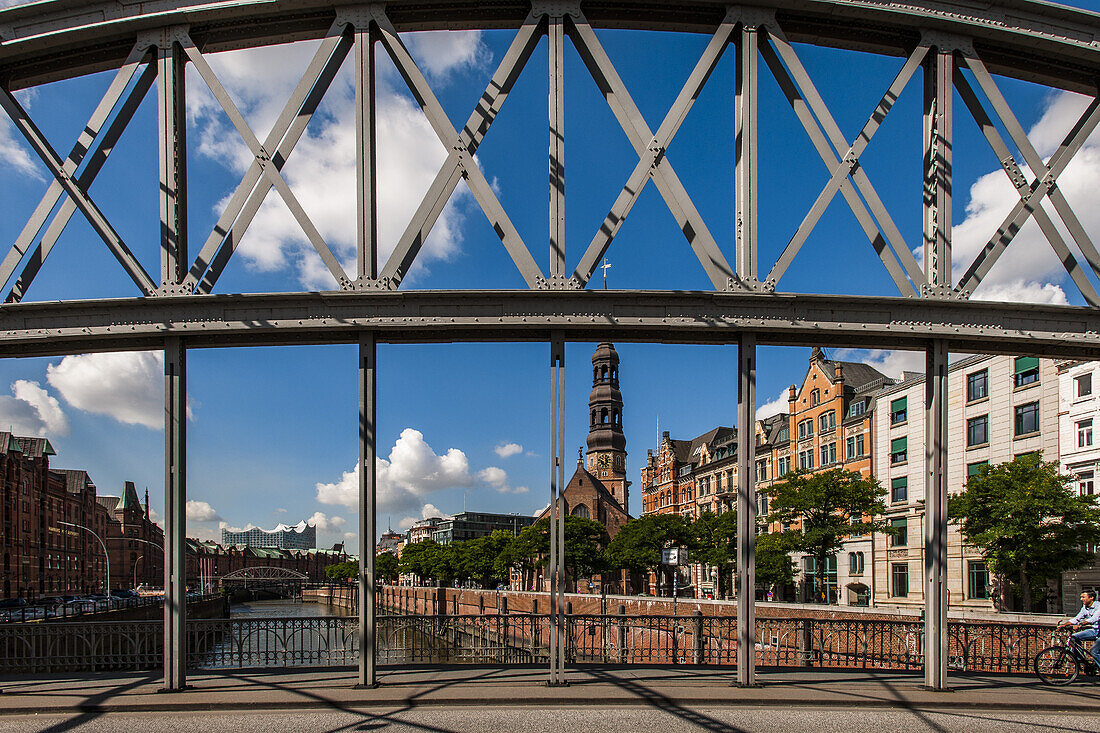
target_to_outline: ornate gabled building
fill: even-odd
[[[164,530],[152,520],[149,509],[148,491],[146,489],[144,506],[140,503],[134,482],[125,481],[121,496],[101,496],[96,499],[108,512],[107,532],[106,541],[111,561],[110,588],[129,588],[141,585],[160,587],[164,581]]]

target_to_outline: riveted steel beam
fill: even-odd
[[[679,343],[734,343],[741,332],[754,331],[759,345],[808,345],[923,349],[929,338],[942,338],[952,351],[971,353],[1028,354],[1100,359],[1100,313],[1089,307],[827,295],[597,290],[589,291],[400,291],[188,296],[166,299],[125,299],[11,304],[0,307],[0,357],[162,348],[165,335],[186,336],[189,347],[343,343],[356,343],[361,329],[375,330],[379,342],[546,341],[551,330],[561,330],[567,339]]]

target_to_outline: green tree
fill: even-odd
[[[491,588],[508,581],[509,566],[502,560],[509,555],[509,550],[514,538],[510,532],[498,530],[489,535],[464,542],[458,550],[458,562],[463,576],[477,581],[482,587]]]
[[[398,568],[399,562],[397,557],[391,552],[386,551],[377,555],[375,559],[375,577],[385,583],[392,583],[396,582],[398,575]]]
[[[825,575],[827,559],[842,550],[844,539],[853,534],[863,534],[873,531],[892,532],[887,522],[879,518],[886,508],[882,498],[886,493],[873,477],[864,478],[858,473],[837,468],[816,473],[801,470],[787,474],[783,480],[760,490],[769,497],[771,510],[767,518],[768,522],[800,523],[800,528],[785,533],[791,549],[809,554],[815,558],[816,584],[820,598],[827,602],[825,591]]]
[[[608,571],[606,552],[609,540],[605,525],[595,520],[569,515],[565,516],[565,565],[567,586],[575,588],[577,579]],[[550,518],[545,518],[522,530],[505,555],[510,562],[530,571],[549,562],[550,548]]]
[[[623,525],[608,546],[607,557],[611,568],[626,570],[636,576],[657,569],[661,561],[662,549],[671,546],[682,546],[694,549],[696,542],[694,535],[687,521],[679,515],[663,514],[646,516],[630,520]]]
[[[790,556],[793,549],[790,539],[785,533],[768,533],[758,535],[756,539],[756,579],[758,583],[766,588],[773,585],[778,586],[791,584],[794,579],[794,566]]]
[[[441,551],[441,545],[429,539],[408,545],[403,549],[399,564],[399,572],[416,575],[422,582],[427,583],[430,579],[445,580],[450,579],[436,574],[441,571],[447,572],[447,568],[440,565]]]
[[[327,577],[333,580],[347,580],[353,578],[357,578],[359,573],[359,562],[356,560],[338,563],[330,565],[325,568],[325,573]]]
[[[720,514],[705,510],[690,526],[693,540],[694,552],[690,558],[691,562],[698,562],[718,568],[716,592],[718,596],[722,596],[728,582],[730,572],[735,566],[737,555],[737,511],[731,511]]]
[[[980,548],[994,573],[1007,579],[1014,579],[1025,612],[1032,610],[1034,593],[1043,593],[1048,580],[1057,578],[1064,571],[1080,567],[1093,557],[1084,548],[1087,543],[1095,543],[1100,530],[1100,512],[1094,496],[1077,496],[1070,487],[1071,478],[1059,474],[1056,462],[1042,462],[1040,454],[1029,454],[995,466],[984,466],[979,474],[971,477],[962,492],[950,497],[948,507],[949,519],[958,522],[967,541]]]

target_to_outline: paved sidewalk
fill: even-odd
[[[730,672],[691,668],[570,669],[568,687],[547,687],[544,668],[439,667],[383,669],[378,689],[354,689],[355,671],[347,669],[279,670],[250,670],[196,673],[188,678],[190,689],[174,693],[159,692],[163,680],[159,673],[97,673],[45,676],[26,679],[0,678],[0,714],[91,712],[281,709],[310,708],[340,710],[470,705],[646,705],[667,710],[700,705],[937,709],[1060,711],[1100,714],[1100,685],[1088,677],[1066,687],[1048,687],[1030,676],[954,675],[950,692],[924,691],[920,676],[881,672],[766,671],[759,673],[760,687],[745,689],[730,685]]]

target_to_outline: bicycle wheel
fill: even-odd
[[[1063,646],[1053,646],[1043,650],[1035,657],[1034,669],[1038,677],[1045,683],[1055,685],[1064,685],[1073,682],[1080,673],[1080,662]]]

